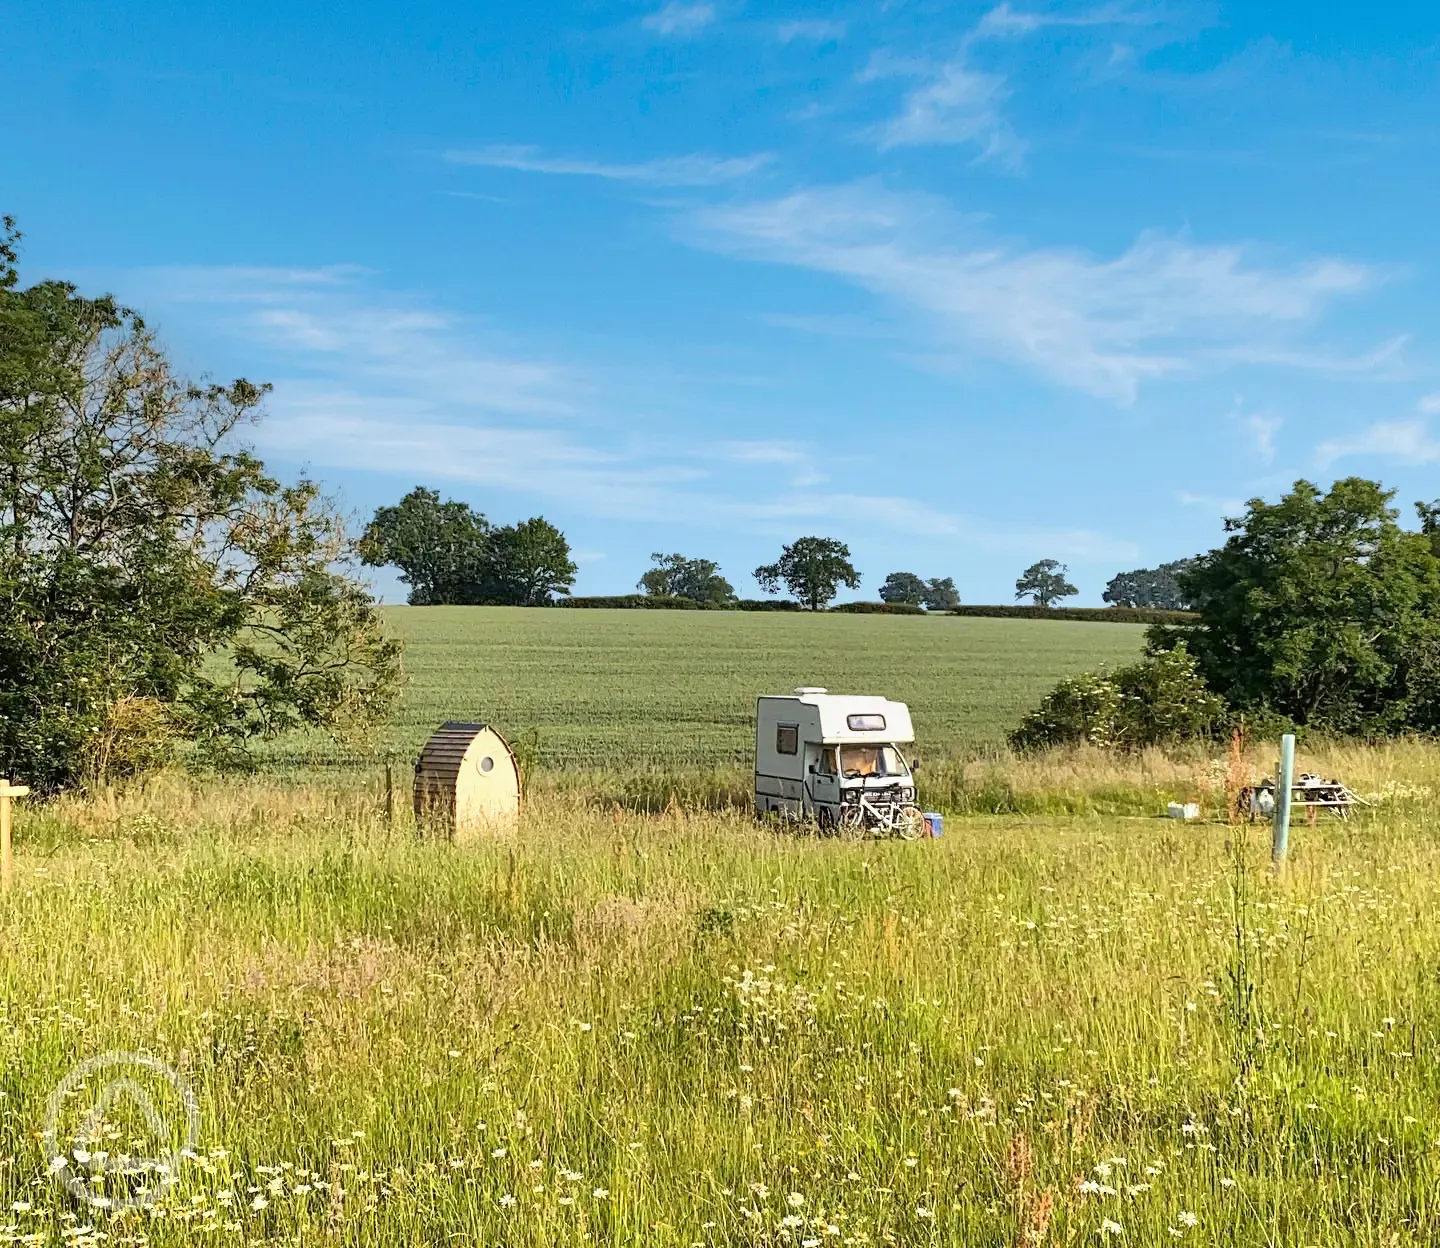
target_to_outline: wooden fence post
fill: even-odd
[[[2,779],[0,783],[0,890],[8,891],[13,882],[12,818],[11,804],[12,799],[28,795],[29,790],[27,786],[12,785],[8,779]]]

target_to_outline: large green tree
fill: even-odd
[[[1276,504],[1251,499],[1243,517],[1226,521],[1228,540],[1179,575],[1180,584],[1200,619],[1195,627],[1151,629],[1151,644],[1162,649],[1183,637],[1211,689],[1239,710],[1267,709],[1298,723],[1348,733],[1440,728],[1440,566],[1430,534],[1401,528],[1391,493],[1374,481],[1347,477],[1326,491],[1302,479]]]
[[[841,585],[854,589],[860,584],[860,577],[850,560],[850,553],[847,545],[834,539],[815,537],[802,537],[792,544],[783,547],[781,556],[774,564],[761,566],[754,571],[755,579],[767,593],[775,593],[782,583],[812,610],[819,610],[833,599]]]
[[[0,768],[44,790],[115,778],[161,761],[174,741],[190,739],[232,758],[248,740],[303,725],[340,731],[362,726],[387,710],[398,684],[399,644],[385,636],[368,593],[349,573],[351,550],[337,514],[309,481],[282,485],[238,438],[268,389],[240,379],[224,387],[182,379],[140,317],[108,298],[85,298],[70,284],[49,280],[22,290],[17,277],[15,224],[7,218],[0,229]]]
[[[735,593],[729,581],[720,574],[719,565],[711,560],[700,558],[688,558],[678,553],[667,555],[657,552],[651,554],[652,566],[641,578],[637,587],[647,595],[686,598],[706,605],[723,606],[734,601]]]
[[[517,524],[494,529],[491,533],[489,555],[483,583],[482,600],[494,604],[529,606],[549,605],[557,595],[569,595],[578,567],[571,558],[569,545],[562,531],[539,515]]]
[[[922,599],[923,604],[928,611],[949,611],[960,605],[960,596],[952,577],[932,578],[926,583]]]
[[[482,585],[489,556],[490,527],[485,517],[462,502],[441,499],[437,491],[416,487],[396,505],[378,509],[358,544],[365,563],[372,566],[395,566],[400,570],[401,580],[409,586],[408,602],[412,605],[472,604],[482,600]]]
[[[926,590],[926,583],[919,575],[909,572],[891,572],[878,591],[880,599],[887,603],[919,606],[924,601]]]
[[[1154,569],[1141,569],[1119,573],[1108,582],[1102,597],[1107,604],[1130,608],[1150,608],[1172,610],[1188,610],[1189,601],[1180,583],[1179,576],[1193,565],[1194,559],[1182,559],[1163,564]]]
[[[1036,606],[1048,608],[1058,599],[1077,594],[1078,590],[1068,580],[1068,568],[1054,559],[1044,559],[1036,562],[1026,569],[1015,583],[1016,600],[1029,596]]]

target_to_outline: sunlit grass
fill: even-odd
[[[1297,826],[1288,873],[1269,875],[1267,830],[1110,815],[952,817],[943,840],[910,844],[824,842],[763,828],[735,809],[642,813],[556,781],[534,784],[521,827],[466,850],[415,841],[407,824],[385,825],[379,791],[158,782],[145,794],[22,812],[17,886],[0,910],[0,1243],[224,1242],[733,1244],[1430,1243],[1440,1229],[1440,1079],[1432,1060],[1440,1019],[1440,849],[1429,830],[1440,753],[1407,746],[1333,757],[1385,801],[1358,822]],[[156,1206],[118,1215],[77,1206],[50,1175],[38,1136],[50,1091],[77,1061],[111,1050],[146,1050],[182,1071],[197,1090],[203,1125],[197,1149]],[[1072,755],[1011,766],[1016,793],[1192,784],[1209,760],[1115,762]]]

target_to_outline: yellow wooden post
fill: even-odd
[[[29,790],[27,786],[12,785],[8,779],[0,780],[0,889],[8,890],[13,882],[13,862],[11,804],[12,799],[28,795]]]

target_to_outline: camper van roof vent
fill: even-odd
[[[804,686],[793,689],[794,696],[823,695],[828,691],[822,687],[813,687]]]

